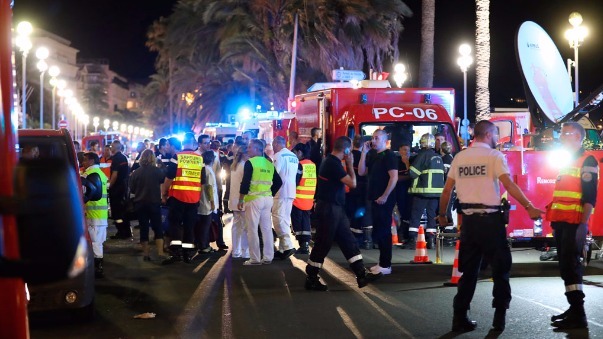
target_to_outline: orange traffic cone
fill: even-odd
[[[397,232],[397,226],[395,221],[392,217],[391,231],[392,235],[392,245],[400,245],[399,238]]]
[[[416,243],[416,250],[414,260],[410,261],[411,264],[433,264],[429,259],[427,252],[427,245],[424,232],[423,226],[419,227],[418,235]]]
[[[452,275],[451,280],[448,282],[444,283],[444,286],[457,286],[459,280],[462,275],[462,274],[458,269],[458,260],[460,245],[460,240],[457,240],[456,245],[455,252],[455,256],[453,264]]]

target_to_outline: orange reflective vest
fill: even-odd
[[[311,161],[307,159],[300,161],[303,170],[301,179],[299,184],[296,188],[296,197],[293,202],[294,206],[301,210],[307,211],[311,209],[313,205],[314,197],[316,189],[317,181],[316,165]]]
[[[201,187],[201,172],[203,165],[203,158],[192,151],[184,151],[177,153],[177,170],[176,175],[169,189],[169,196],[185,203],[196,203],[200,201]]]
[[[100,168],[101,170],[107,177],[109,180],[111,177],[111,169],[110,169],[112,161],[111,158],[106,159],[108,158],[101,157],[100,160]]]
[[[578,224],[582,221],[583,208],[581,200],[582,198],[582,186],[581,179],[583,168],[583,164],[588,156],[584,155],[568,167],[561,169],[555,185],[552,202],[546,206],[546,219],[552,222],[565,222],[573,224]],[[598,175],[596,167],[595,169],[584,168],[584,173],[588,172],[592,175]]]

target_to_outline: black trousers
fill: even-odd
[[[301,210],[295,206],[292,206],[291,215],[291,221],[293,230],[297,241],[301,243],[304,242],[309,242],[311,238],[310,212],[309,210]]]
[[[170,210],[168,218],[170,223],[169,228],[169,233],[171,238],[170,247],[170,251],[176,251],[171,255],[178,255],[183,252],[186,254],[194,249],[194,244],[193,229],[197,216],[198,203],[188,203],[182,202],[170,196],[168,203]]]
[[[396,201],[400,215],[400,223],[398,233],[403,239],[409,239],[409,228],[411,212],[412,200],[412,195],[408,193],[409,184],[403,183],[398,182],[395,189]]]
[[[371,213],[373,224],[373,241],[378,244],[380,253],[379,260],[379,266],[386,268],[391,267],[392,253],[392,234],[391,232],[392,216],[393,209],[395,205],[395,199],[388,199],[384,205],[380,205],[373,201],[371,204]]]
[[[193,229],[194,237],[194,243],[198,250],[200,250],[208,248],[210,242],[209,240],[210,234],[211,214],[205,215],[197,214],[197,220],[195,224]]]
[[[161,220],[161,210],[160,203],[141,203],[136,205],[136,213],[138,218],[140,229],[140,241],[149,241],[149,223],[150,221],[150,226],[153,230],[155,235],[155,239],[163,239],[163,230]]]
[[[584,268],[581,262],[581,256],[585,245],[586,235],[588,230],[586,225],[571,224],[564,222],[552,222],[551,225],[554,231],[554,235],[557,246],[557,250],[559,261],[560,274],[566,288],[566,294],[571,305],[577,304],[582,305],[584,296],[582,290]]]
[[[116,185],[108,191],[110,205],[112,218],[114,222],[117,229],[117,235],[124,237],[131,237],[132,233],[130,227],[130,223],[126,211],[126,194],[127,188]]]
[[[414,196],[412,200],[409,234],[410,238],[417,240],[418,231],[423,213],[425,210],[427,217],[427,225],[425,231],[426,238],[430,239],[435,238],[436,228],[436,211],[438,207],[438,198],[426,198],[419,196]]]
[[[506,229],[500,213],[491,213],[479,215],[463,215],[463,224],[461,228],[459,256],[459,271],[463,273],[459,281],[457,293],[453,304],[455,312],[464,312],[468,310],[474,294],[482,259],[486,259],[492,268],[493,288],[493,297],[492,308],[508,309],[511,299],[511,290],[509,282],[509,278],[512,261],[509,244],[506,237]]]
[[[334,241],[338,244],[344,256],[350,264],[350,266],[357,276],[364,274],[364,266],[361,253],[356,240],[350,229],[350,225],[343,206],[339,206],[319,200],[316,204],[315,212],[319,222],[317,226],[315,238],[315,243],[310,254],[308,264],[306,271],[309,275],[317,275],[323,263],[331,248]]]

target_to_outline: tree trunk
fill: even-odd
[[[487,120],[490,118],[489,75],[490,67],[490,42],[489,19],[489,12],[490,0],[476,0],[476,121]]]
[[[428,88],[433,87],[434,65],[434,30],[435,8],[435,0],[422,0],[422,13],[421,36],[420,64],[419,67],[419,87]]]

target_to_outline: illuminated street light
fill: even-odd
[[[404,64],[400,63],[399,63],[395,65],[394,70],[394,80],[399,88],[401,88],[403,84],[406,80],[407,78],[407,73],[405,72],[405,68]]]
[[[467,118],[467,70],[474,60],[471,56],[471,47],[467,44],[462,44],[459,48],[459,52],[461,56],[457,59],[457,63],[463,73],[464,85],[464,114],[463,119],[461,123],[461,136],[464,141],[464,146],[468,146],[469,135],[468,132],[469,121]]]
[[[58,66],[54,65],[49,68],[48,72],[51,77],[50,82],[50,83],[52,87],[52,129],[56,129],[56,94],[57,88],[59,81],[57,78],[60,73],[60,70]]]
[[[97,133],[98,126],[100,125],[100,119],[99,117],[95,117],[94,116],[93,121],[94,132]]]
[[[117,121],[113,121],[112,125],[112,129],[115,131],[119,131],[119,122]]]
[[[568,60],[568,68],[570,67],[569,65],[574,64],[574,79],[575,101],[575,106],[577,106],[579,102],[579,79],[578,56],[578,50],[584,39],[588,35],[588,31],[586,27],[581,26],[583,19],[580,13],[576,12],[572,12],[569,17],[569,21],[573,28],[566,31],[565,36],[568,39],[570,47],[574,49],[574,61]]]
[[[104,119],[103,124],[104,130],[107,131],[109,130],[107,129],[109,129],[111,125],[111,121],[108,119]]]
[[[21,128],[25,129],[27,124],[26,115],[26,62],[27,56],[32,46],[31,39],[30,41],[29,36],[33,30],[31,23],[24,21],[17,24],[17,35],[15,43],[19,50],[22,54],[22,83],[21,100],[22,108],[21,106],[22,116],[22,124]]]
[[[43,127],[43,122],[44,100],[44,75],[48,68],[48,65],[45,60],[49,57],[49,50],[45,47],[39,47],[36,51],[36,56],[38,59],[37,67],[40,72],[40,129],[44,128]]]

